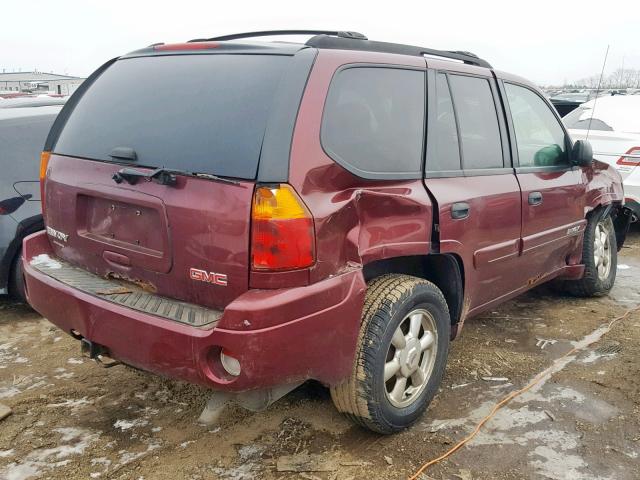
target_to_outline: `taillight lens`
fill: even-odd
[[[252,243],[251,248],[252,266],[253,270],[289,270],[310,267],[315,261],[315,248],[313,219],[309,211],[291,186],[284,184],[273,186],[258,186],[255,191],[252,208]]]
[[[40,191],[41,205],[43,213],[45,209],[45,183],[50,156],[50,152],[46,151],[41,152],[40,165],[40,172],[39,176],[40,184]]]
[[[617,160],[617,164],[619,165],[632,166],[636,166],[640,165],[640,147],[636,146],[637,147],[633,147],[626,152],[624,157],[623,155]],[[627,155],[634,155],[638,157],[631,157],[625,156]]]

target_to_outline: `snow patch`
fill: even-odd
[[[94,400],[87,400],[86,396],[79,399],[65,399],[63,402],[48,404],[47,407],[52,408],[70,408],[72,411],[72,413],[78,413],[76,412],[85,406],[94,404]]]
[[[51,269],[59,269],[63,266],[57,261],[53,259],[47,254],[41,254],[32,258],[29,265],[36,266],[42,266]]]
[[[132,420],[118,420],[114,423],[113,427],[120,429],[121,431],[125,431],[135,427],[139,427],[146,426],[149,422],[145,419],[136,419]]]
[[[78,428],[59,428],[52,430],[61,435],[60,442],[66,443],[50,448],[36,449],[28,454],[22,460],[20,464],[13,462],[0,471],[0,478],[5,478],[11,480],[24,480],[41,475],[44,471],[53,469],[67,465],[70,461],[67,457],[75,455],[82,455],[88,447],[98,439],[100,432],[92,433],[86,429]]]

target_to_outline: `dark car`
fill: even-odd
[[[40,154],[49,130],[65,99],[46,97],[23,97],[25,98],[0,99],[0,238],[0,294],[8,293],[20,300],[25,300],[21,266],[19,262],[22,242],[26,236],[44,228],[41,212],[39,177]]]
[[[497,71],[476,55],[371,41],[354,32],[324,32],[303,43],[233,42],[249,34],[148,47],[109,61],[86,80],[63,109],[48,137],[42,164],[46,231],[26,238],[23,253],[28,298],[35,309],[83,344],[86,353],[104,363],[117,362],[210,387],[251,408],[262,407],[309,378],[327,385],[338,409],[360,424],[385,434],[415,423],[434,396],[443,376],[450,343],[467,319],[554,278],[572,295],[604,295],[614,286],[617,254],[629,224],[619,173],[604,163],[594,162],[588,142],[572,142],[553,107],[533,84],[519,77]]]

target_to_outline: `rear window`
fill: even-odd
[[[358,67],[341,70],[333,79],[325,106],[322,127],[322,145],[330,156],[355,174],[367,178],[413,178],[421,175],[425,109],[425,73],[421,71],[375,67]]]
[[[273,99],[282,73],[291,57],[271,55],[213,55],[176,55],[133,58],[119,60],[102,73],[84,94],[70,115],[54,147],[55,153],[103,161],[114,161],[110,154],[117,147],[133,148],[137,155],[136,165],[169,168],[252,180],[256,176],[262,142]]]

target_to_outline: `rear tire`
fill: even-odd
[[[399,431],[415,423],[421,416],[435,395],[443,377],[448,354],[450,330],[450,318],[447,304],[441,291],[432,283],[416,277],[392,274],[376,278],[368,285],[353,369],[349,378],[341,384],[331,388],[331,395],[336,408],[358,424],[379,433],[388,434]]]
[[[614,225],[610,215],[603,216],[597,212],[589,218],[584,235],[583,245],[582,262],[585,266],[585,272],[582,279],[563,282],[565,291],[571,295],[579,297],[596,297],[606,295],[611,289],[615,282],[617,267],[617,246]]]
[[[25,287],[24,274],[21,261],[22,255],[22,248],[20,248],[17,253],[15,258],[14,258],[10,273],[9,290],[10,295],[15,299],[23,303],[27,303]]]

